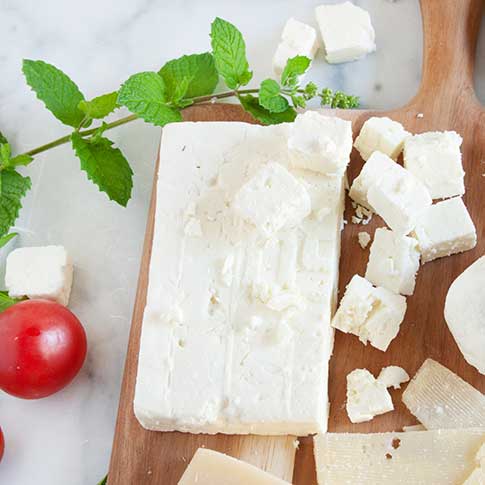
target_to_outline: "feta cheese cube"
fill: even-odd
[[[324,174],[343,174],[350,160],[350,153],[352,149],[352,135],[351,122],[335,117],[324,116],[314,111],[307,111],[297,116],[294,123],[290,125],[290,134],[288,142],[290,161],[293,167],[305,169]]]
[[[286,65],[288,59],[300,55],[313,59],[318,48],[317,32],[314,28],[291,17],[284,26],[280,42],[273,58],[273,68],[276,75],[280,77]]]
[[[462,137],[454,131],[446,131],[444,132],[429,132],[415,135],[406,139],[404,146],[404,166],[427,187],[433,199],[447,198],[465,194],[464,177],[465,173],[463,169],[460,147],[462,142]]]
[[[364,165],[358,177],[355,178],[349,191],[349,195],[355,202],[368,209],[372,209],[368,201],[367,196],[368,191],[371,185],[379,182],[384,174],[389,170],[394,170],[397,164],[388,156],[378,151],[377,151],[372,154]]]
[[[406,295],[412,295],[414,291],[416,274],[419,268],[420,253],[419,253],[417,240],[411,237],[401,235],[385,228],[379,228],[375,230],[374,240],[370,249],[370,254],[365,277],[368,281],[377,286],[381,286],[395,293]]]
[[[255,225],[262,234],[268,237],[284,227],[290,227],[297,224],[311,212],[311,201],[305,186],[300,182],[284,167],[278,163],[270,162],[259,169],[257,173],[246,183],[241,187],[234,197],[233,206],[234,211],[245,220]]]
[[[320,29],[324,47],[326,60],[330,63],[341,63],[355,60],[362,57],[376,50],[375,39],[375,33],[371,21],[369,13],[365,10],[355,5],[348,1],[342,3],[333,5],[323,5],[316,7],[316,18]]]
[[[423,262],[427,262],[442,257],[466,251],[476,246],[477,238],[475,227],[473,222],[461,197],[454,198],[442,201],[431,206],[418,217],[416,226],[412,235],[418,240],[419,247],[421,252]]]
[[[398,233],[403,234],[407,234],[413,230],[416,225],[418,216],[422,212],[432,204],[432,199],[427,189],[420,180],[416,178],[407,170],[396,164],[393,169],[385,172],[378,183],[372,184],[369,189],[367,195],[368,202],[379,216],[381,216],[389,227]]]
[[[358,233],[358,242],[362,249],[365,249],[371,240],[371,237],[369,233],[365,231],[362,231]]]
[[[394,408],[391,397],[385,386],[380,382],[366,369],[356,369],[347,375],[347,400],[346,407],[349,418],[352,423],[359,423],[372,420],[376,416],[393,410]]]
[[[7,256],[5,282],[10,296],[14,298],[27,297],[31,299],[38,298],[52,300],[66,306],[68,303],[72,284],[73,272],[73,266],[64,247],[60,246],[47,246],[43,247],[28,247],[15,249]]]
[[[350,333],[359,337],[359,340],[365,344],[369,341],[371,345],[380,350],[386,351],[391,341],[395,338],[399,331],[399,327],[404,318],[407,306],[405,297],[397,295],[382,287],[375,287],[368,281],[358,275],[354,275],[347,287],[338,309],[333,318],[331,325],[335,328],[345,333]]]
[[[393,387],[395,389],[400,389],[401,384],[408,382],[410,379],[410,377],[406,371],[402,368],[398,366],[387,366],[382,369],[377,379],[377,380],[387,388]]]
[[[364,160],[368,160],[373,152],[378,151],[387,155],[395,161],[403,149],[404,140],[410,135],[399,122],[394,121],[387,117],[371,117],[364,123],[360,132],[355,141],[354,146],[359,152],[361,156]]]

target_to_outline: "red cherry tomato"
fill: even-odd
[[[65,387],[77,375],[85,360],[87,345],[85,331],[76,316],[65,307],[55,302],[44,300],[28,300],[16,304],[0,314],[0,388],[8,393],[21,398],[34,399],[48,396]]]
[[[1,427],[0,430],[0,461],[2,460],[4,452],[5,444],[3,433]]]

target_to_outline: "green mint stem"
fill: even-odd
[[[257,94],[260,88],[252,88],[250,89],[245,89],[235,90],[209,95],[196,97],[192,99],[192,105],[206,103],[215,100],[224,99],[232,97],[238,97],[243,94]],[[34,156],[38,154],[49,150],[56,147],[70,142],[71,134],[64,136],[45,144],[25,152],[26,155]],[[130,115],[107,124],[105,127],[105,131],[112,129],[138,119],[138,115]],[[92,134],[99,128],[97,127],[85,130],[80,130],[79,134],[84,137]],[[297,92],[302,93],[304,89],[298,89]]]

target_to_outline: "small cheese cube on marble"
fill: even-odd
[[[46,299],[55,301],[67,307],[72,284],[73,272],[73,266],[65,248],[61,246],[46,246],[44,247],[28,247],[15,249],[7,256],[5,281],[9,294],[13,298],[27,297],[31,299]]]
[[[330,63],[340,63],[352,61],[360,58],[376,50],[375,40],[375,32],[368,12],[348,1],[342,3],[331,5],[321,5],[317,7],[315,11],[318,24],[320,29],[324,47],[326,60]]]
[[[335,117],[325,116],[310,110],[296,116],[294,123],[290,125],[290,135],[288,141],[288,145],[291,165],[295,168],[305,169],[324,174],[343,174],[350,160],[350,153],[352,149],[352,133],[351,122]]]
[[[388,226],[399,234],[408,234],[413,230],[416,225],[419,214],[432,205],[432,200],[428,190],[421,181],[416,178],[408,171],[396,163],[393,169],[385,172],[377,183],[372,184],[368,190],[367,197],[369,203],[376,213],[381,216]]]
[[[364,160],[368,160],[371,155],[376,151],[383,153],[396,161],[403,148],[405,139],[410,135],[399,122],[394,121],[387,117],[371,117],[364,123],[360,132],[354,143],[354,147],[358,150],[361,156]]]
[[[385,173],[390,170],[400,170],[396,168],[397,163],[388,156],[383,153],[377,151],[372,154],[364,165],[358,177],[355,178],[350,188],[349,195],[355,202],[368,209],[372,209],[368,201],[367,194],[371,185],[378,183]]]
[[[404,166],[427,187],[433,199],[442,199],[465,194],[464,177],[465,173],[463,169],[460,147],[462,143],[462,137],[454,131],[445,131],[443,132],[427,132],[407,138],[404,144]]]
[[[289,59],[299,55],[313,59],[319,47],[316,29],[291,17],[286,23],[282,33],[281,40],[273,58],[273,68],[276,76],[280,77]]]
[[[372,420],[376,415],[380,415],[393,410],[394,408],[391,397],[385,385],[374,377],[367,369],[356,369],[347,375],[347,398],[346,407],[349,418],[352,423],[359,423]]]
[[[274,162],[270,162],[259,169],[255,175],[239,189],[234,198],[232,206],[234,211],[244,220],[255,225],[264,236],[269,237],[284,227],[290,227],[296,225],[311,212],[311,202],[310,197],[304,185],[300,182],[283,166]]]
[[[380,350],[386,351],[390,343],[398,334],[400,325],[404,318],[407,306],[405,297],[396,294],[382,287],[374,287],[370,282],[358,275],[354,275],[347,287],[338,309],[332,320],[331,325],[338,330],[358,336],[364,344],[369,343]]]
[[[415,238],[402,235],[385,228],[378,228],[375,232],[374,239],[370,249],[370,254],[365,277],[368,281],[377,286],[381,286],[395,293],[406,295],[412,295],[414,291],[416,274],[419,268],[420,253],[418,247],[418,242]]]
[[[422,262],[428,262],[438,258],[466,251],[475,247],[477,242],[477,236],[475,226],[461,197],[455,197],[437,203],[431,206],[419,216],[413,235],[418,241],[419,248],[422,256]]]

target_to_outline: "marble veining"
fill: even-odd
[[[126,210],[114,205],[87,180],[69,147],[64,146],[37,157],[36,162],[23,171],[32,177],[33,188],[26,200],[17,229],[21,235],[14,245],[65,244],[74,259],[75,271],[71,307],[85,325],[89,342],[88,361],[75,382],[57,395],[38,401],[23,401],[0,393],[0,423],[6,435],[7,451],[0,468],[0,482],[11,485],[94,485],[107,472],[119,392],[156,155],[160,134],[159,129],[136,122],[109,133],[131,162],[135,173],[133,197]],[[209,49],[209,24],[216,15],[237,23],[247,38],[248,54],[256,82],[271,75],[271,59],[285,21],[291,16],[315,25],[313,8],[321,2],[308,0],[286,0],[231,2],[223,0],[173,0],[169,3],[152,0],[87,0],[80,2],[21,0],[0,0],[0,128],[11,141],[16,151],[23,151],[65,134],[67,130],[47,112],[24,83],[20,70],[22,58],[43,59],[59,66],[73,78],[88,97],[112,91],[133,72],[158,69],[165,60],[188,53]],[[403,105],[416,91],[420,80],[422,32],[417,0],[363,0],[356,2],[371,12],[377,35],[378,52],[361,61],[339,66],[326,65],[320,53],[307,79],[361,96],[363,106],[381,109]],[[476,81],[478,96],[485,100],[485,37],[481,34]],[[2,252],[2,261],[12,246]]]

